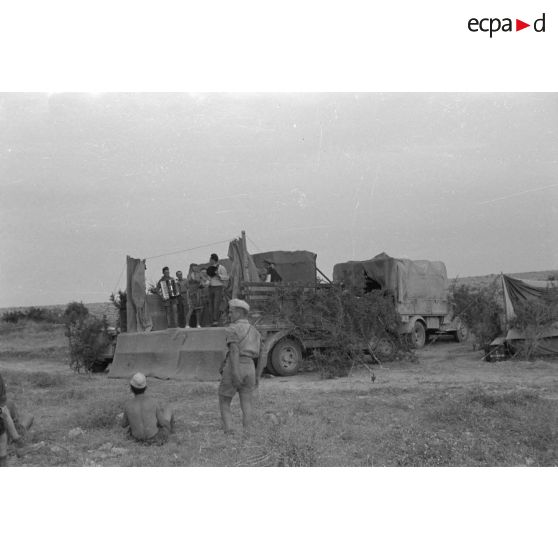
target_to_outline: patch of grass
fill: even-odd
[[[517,456],[530,455],[535,464],[544,465],[555,462],[558,452],[558,410],[555,402],[542,399],[537,393],[518,389],[501,393],[496,393],[477,387],[456,396],[449,396],[444,400],[430,398],[427,403],[430,408],[424,413],[425,425],[425,433],[416,433],[416,439],[412,445],[411,458],[425,464],[429,462],[418,448],[422,444],[427,444],[426,438],[440,429],[447,429],[445,436],[452,448],[461,447],[447,463],[456,465],[466,463],[472,459],[483,464],[517,465]],[[452,440],[461,440],[460,445],[456,446]],[[468,434],[468,438],[463,438],[463,433]],[[430,449],[436,446],[431,444]]]
[[[540,400],[539,395],[533,391],[515,390],[508,392],[496,394],[488,392],[479,387],[477,387],[468,392],[465,397],[465,401],[469,403],[478,403],[484,407],[493,408],[503,404],[524,406],[535,403]]]
[[[199,383],[195,385],[190,389],[188,393],[192,395],[203,395],[201,396],[210,395],[216,395],[217,389],[216,384]]]
[[[327,437],[325,433],[325,425],[319,417],[309,416],[297,416],[291,411],[285,419],[276,424],[272,424],[267,428],[263,442],[266,452],[272,456],[272,465],[283,467],[306,467],[319,465],[320,454],[325,448]]]
[[[88,392],[83,389],[73,387],[62,391],[56,394],[54,398],[56,402],[62,403],[77,400],[83,400],[88,398]]]
[[[122,412],[123,408],[122,402],[114,401],[98,402],[76,413],[74,421],[74,425],[86,430],[97,429],[112,429],[118,424],[117,415]]]
[[[67,380],[63,375],[59,374],[50,374],[46,372],[35,372],[28,375],[28,380],[31,385],[38,388],[47,388],[58,387],[62,386],[66,384]]]

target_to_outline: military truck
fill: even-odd
[[[412,347],[419,349],[424,346],[429,335],[438,334],[451,334],[459,343],[468,338],[468,330],[464,322],[453,314],[448,295],[448,282],[445,264],[439,261],[417,260],[390,257],[384,252],[369,260],[361,261],[352,261],[336,264],[333,269],[333,281],[341,285],[353,288],[357,291],[366,292],[379,289],[391,298],[402,321],[399,334],[409,336]]]
[[[221,261],[230,274],[229,296],[246,298],[251,307],[250,320],[262,334],[268,369],[272,373],[285,376],[294,375],[299,371],[305,356],[314,350],[327,348],[327,341],[318,327],[297,328],[284,317],[284,313],[274,314],[268,311],[268,301],[281,291],[284,305],[292,304],[295,300],[289,300],[289,286],[309,290],[353,287],[358,292],[380,289],[392,299],[402,320],[400,334],[408,335],[414,347],[421,349],[430,333],[450,333],[460,341],[468,335],[465,326],[451,314],[448,298],[446,269],[443,263],[397,259],[381,254],[371,260],[336,264],[332,282],[316,266],[316,254],[308,251],[274,251],[250,255],[247,251],[244,233],[242,238],[233,240],[229,248],[229,259]],[[165,312],[159,297],[145,292],[145,261],[128,257],[127,294],[127,332],[119,335],[109,377],[127,377],[135,370],[161,378],[183,377],[202,380],[217,379],[220,366],[226,352],[225,327],[179,328],[167,329]],[[383,360],[389,359],[396,351],[396,339],[387,331],[371,338],[363,348]],[[271,283],[262,280],[272,268]],[[326,281],[318,281],[320,274]]]

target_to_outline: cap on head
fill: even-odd
[[[139,372],[134,374],[130,381],[130,385],[135,388],[138,389],[142,389],[146,387],[147,387],[147,383],[145,375]]]
[[[239,308],[243,309],[247,312],[249,312],[250,308],[247,302],[243,300],[239,299],[231,299],[229,302],[229,308]]]
[[[220,261],[219,260],[218,256],[216,255],[218,254],[212,253],[210,257],[210,260],[212,260],[216,262]]]

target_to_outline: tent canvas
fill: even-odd
[[[558,288],[558,281],[546,281],[522,280],[508,275],[502,274],[502,282],[506,323],[509,324],[516,316],[516,310],[519,304],[526,303],[533,303],[543,300],[550,290]],[[558,356],[558,318],[557,321],[547,326],[538,334],[539,340],[537,341],[536,354],[540,356],[551,355]],[[529,338],[529,332],[515,327],[509,327],[505,337],[506,341],[515,346],[520,346],[525,340]]]
[[[504,306],[506,313],[506,320],[508,321],[515,317],[515,311],[514,306],[522,302],[535,301],[540,300],[549,290],[558,288],[558,281],[554,280],[541,281],[529,280],[522,280],[508,275],[502,274],[502,283],[504,295]]]

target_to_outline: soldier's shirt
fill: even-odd
[[[240,357],[257,358],[260,352],[261,336],[257,329],[249,323],[247,319],[240,319],[228,326],[225,332],[227,345],[234,343],[238,344]]]

